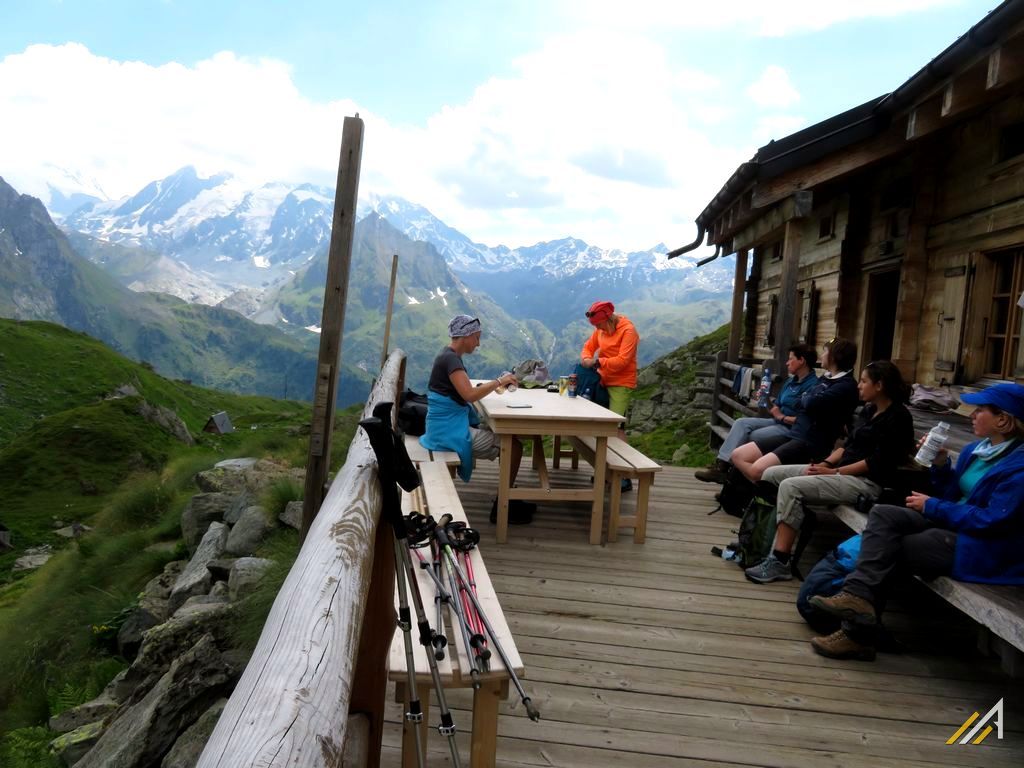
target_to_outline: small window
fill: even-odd
[[[835,218],[834,213],[819,219],[819,231],[818,236],[819,240],[829,239],[834,236],[835,224]]]
[[[782,241],[776,241],[768,246],[767,249],[770,260],[774,262],[781,261],[782,259],[783,246]]]
[[[1019,156],[1024,155],[1024,122],[1003,127],[1000,132],[999,143],[999,163]]]

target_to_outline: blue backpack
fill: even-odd
[[[608,390],[602,385],[600,375],[595,368],[588,368],[578,363],[574,372],[577,378],[576,391],[578,396],[591,400],[597,404],[607,408],[610,403]]]

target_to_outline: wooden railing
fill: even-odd
[[[733,390],[733,384],[736,374],[744,364],[752,369],[752,392],[756,392],[762,376],[763,366],[748,359],[743,359],[739,362],[731,362],[727,360],[727,351],[721,351],[712,358],[711,413],[708,425],[710,429],[712,441],[719,439],[724,440],[736,419],[745,416],[761,416],[766,414],[759,411],[755,402],[751,404],[743,403],[736,399]]]
[[[378,765],[386,683],[386,656],[395,622],[393,605],[394,569],[392,534],[380,521],[381,499],[374,457],[366,435],[360,429],[352,440],[345,464],[334,479],[293,566],[274,603],[252,657],[229,700],[197,764],[200,768],[341,766],[350,712],[365,714],[362,744],[355,748],[370,766]],[[404,386],[405,354],[396,349],[388,358],[366,404],[364,416],[379,402],[396,402]]]

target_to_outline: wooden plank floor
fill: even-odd
[[[877,662],[836,662],[816,656],[807,644],[812,633],[794,607],[799,582],[752,585],[735,565],[712,557],[709,547],[730,542],[737,520],[720,512],[708,517],[716,487],[695,481],[691,469],[667,468],[657,478],[652,492],[647,544],[635,545],[627,533],[616,544],[587,545],[588,510],[581,504],[542,505],[532,525],[510,527],[509,543],[498,546],[488,516],[497,481],[497,465],[483,462],[468,485],[456,480],[467,517],[482,533],[481,549],[527,669],[524,685],[542,714],[540,723],[529,722],[513,690],[499,720],[498,765],[639,768],[695,766],[1024,766],[1024,682],[1005,677],[994,660],[976,655],[971,624],[923,588],[910,586],[891,607],[885,622],[909,648],[904,654],[880,654]],[[1003,741],[992,735],[980,746],[945,745],[945,741],[976,710],[984,714],[1002,697],[1004,701]],[[470,691],[447,692],[460,735],[462,762],[469,766]],[[382,764],[400,765],[400,706],[390,703]],[[813,552],[805,554],[804,568],[849,533],[837,521],[823,518]],[[446,744],[435,731],[430,738],[429,765],[451,765]],[[552,473],[563,482],[587,484],[590,471]],[[521,485],[536,482],[524,464]],[[437,707],[431,700],[430,717],[436,726]]]

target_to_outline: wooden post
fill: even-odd
[[[339,372],[341,364],[342,332],[344,322],[355,221],[363,135],[363,122],[357,115],[344,120],[322,317],[318,364],[315,384],[309,455],[307,460],[300,539],[304,540],[323,501],[330,463],[331,445]]]
[[[382,369],[387,358],[389,342],[390,327],[391,323],[395,290],[398,265],[398,254],[394,254],[392,264],[389,295],[388,299],[381,360],[381,367]]]
[[[731,362],[737,362],[739,357],[740,345],[742,334],[743,311],[746,286],[746,277],[748,257],[748,250],[744,249],[736,252],[736,257],[729,341],[727,351],[727,359]]]
[[[720,402],[719,397],[721,390],[722,364],[727,358],[727,351],[721,350],[715,356],[713,364],[713,369],[711,401],[711,413],[709,423],[709,427],[715,427],[719,422],[718,412]],[[714,442],[717,434],[713,429],[709,429],[709,445],[714,446]]]
[[[795,337],[794,328],[796,320],[796,304],[803,219],[791,219],[786,222],[783,249],[783,260],[776,325],[774,355],[777,369],[772,373],[778,375],[784,368],[788,353],[788,349],[793,343]]]

